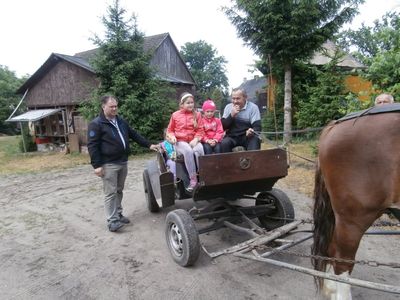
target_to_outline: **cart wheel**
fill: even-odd
[[[166,224],[165,231],[167,244],[174,261],[181,266],[185,267],[193,265],[198,258],[200,250],[200,243],[198,233],[193,220],[187,211],[179,208],[168,213],[166,220]]]
[[[286,194],[282,191],[274,188],[270,191],[264,192],[259,193],[256,201],[256,205],[270,204],[274,204],[275,208],[271,214],[267,214],[263,216],[259,216],[258,218],[262,226],[268,230],[272,230],[279,227],[292,222],[294,220],[295,214],[293,206],[290,200]]]
[[[147,204],[148,210],[151,212],[158,212],[159,210],[159,206],[154,195],[154,193],[151,184],[149,174],[147,169],[145,169],[143,173],[143,180],[145,196]]]

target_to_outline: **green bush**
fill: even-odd
[[[30,134],[29,131],[28,126],[24,125],[23,124],[23,128],[20,141],[19,142],[19,148],[21,152],[32,152],[37,151],[37,147],[35,142],[33,138]],[[24,142],[25,144],[25,149],[24,146]]]

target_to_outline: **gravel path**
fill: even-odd
[[[102,186],[90,166],[82,166],[71,169],[36,174],[4,176],[0,178],[1,197],[0,202],[0,299],[201,299],[317,299],[312,277],[280,268],[231,256],[224,256],[211,260],[203,251],[194,267],[183,268],[173,263],[166,246],[164,232],[164,220],[169,208],[153,215],[147,211],[143,191],[142,174],[146,161],[142,158],[129,161],[129,171],[124,198],[125,215],[133,222],[117,233],[109,233],[104,220]],[[398,261],[399,236],[368,237],[363,239],[358,259],[368,258],[383,261]],[[400,274],[393,269],[357,266],[353,275],[358,278],[392,284],[400,283]],[[212,248],[222,247],[241,238],[227,229],[201,236],[201,241]],[[312,200],[289,189],[284,189],[293,203],[298,218],[309,218]],[[353,287],[353,299],[400,299],[394,295]],[[280,255],[279,258],[287,262],[310,266],[308,259]],[[302,253],[310,253],[309,241],[292,249]],[[189,199],[177,203],[176,207],[189,207],[194,205]]]

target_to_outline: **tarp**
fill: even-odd
[[[48,116],[56,113],[62,110],[63,109],[39,109],[37,110],[31,110],[22,114],[18,116],[12,117],[13,118],[7,120],[8,122],[12,122],[35,121],[39,120]]]

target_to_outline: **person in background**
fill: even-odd
[[[195,110],[194,98],[192,94],[185,92],[179,98],[180,109],[172,114],[167,129],[167,134],[171,143],[175,145],[176,151],[183,155],[186,168],[190,178],[190,183],[186,188],[188,192],[192,192],[198,182],[197,177],[196,163],[198,164],[198,157],[204,154],[203,147],[200,142],[204,134],[202,119],[201,114]]]
[[[261,147],[261,142],[257,133],[261,131],[261,118],[259,109],[257,105],[247,100],[247,93],[242,89],[238,88],[233,90],[231,95],[232,103],[227,104],[224,110],[223,116],[221,120],[224,129],[226,133],[221,143],[221,148],[222,152],[231,152],[234,147],[239,146],[243,146],[247,150],[259,150]]]
[[[203,117],[204,135],[202,139],[202,142],[205,154],[220,153],[221,151],[220,147],[220,143],[224,135],[224,132],[221,121],[220,119],[215,117],[216,105],[211,99],[207,99],[203,104],[202,109],[203,113]]]
[[[375,99],[375,105],[391,104],[394,103],[394,99],[392,95],[385,93],[378,95]]]
[[[88,126],[88,150],[95,175],[101,177],[103,182],[103,188],[105,195],[105,212],[109,229],[112,233],[118,230],[125,224],[130,223],[130,220],[123,215],[122,201],[124,185],[127,174],[127,164],[129,152],[129,139],[133,140],[142,146],[157,151],[159,146],[153,145],[128,125],[128,123],[118,116],[118,100],[113,96],[108,95],[101,98],[101,111],[99,116],[92,120]]]

